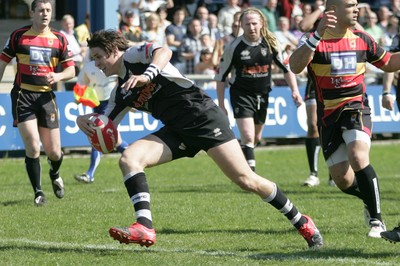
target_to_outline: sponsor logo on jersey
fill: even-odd
[[[331,56],[331,74],[334,75],[352,74],[356,74],[357,63],[357,59],[356,52],[351,51],[353,52],[336,53],[332,53]]]
[[[251,59],[250,55],[250,51],[246,50],[243,50],[241,53],[241,60],[247,60]]]
[[[33,65],[50,65],[51,57],[51,49],[49,48],[39,47],[31,46],[30,49],[30,64]]]

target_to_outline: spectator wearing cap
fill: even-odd
[[[120,23],[119,30],[122,34],[128,41],[130,45],[133,45],[142,43],[142,31],[141,27],[137,26],[134,25],[134,21],[135,19],[134,15],[134,11],[130,9],[130,10],[126,11],[123,18]]]

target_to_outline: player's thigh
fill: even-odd
[[[33,119],[18,123],[18,128],[19,132],[24,144],[25,148],[26,155],[31,158],[37,158],[40,154],[40,138],[36,119]]]
[[[136,141],[127,147],[127,149],[123,152],[120,165],[129,168],[133,167],[137,169],[131,169],[128,171],[137,170],[142,170],[145,168],[154,166],[168,162],[172,160],[172,153],[170,149],[161,139],[154,135],[149,135],[145,137]]]
[[[232,180],[235,181],[242,176],[246,176],[250,175],[252,171],[248,165],[246,161],[238,141],[235,139],[232,140],[225,143],[212,148],[207,151],[207,153],[215,162],[224,173],[226,175]]]

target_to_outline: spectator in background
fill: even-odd
[[[167,18],[168,14],[167,9],[165,5],[163,5],[159,7],[156,12],[159,15],[160,19],[160,26],[164,33],[165,34],[166,27],[167,28],[171,23]]]
[[[234,14],[234,20],[231,26],[232,28],[232,33],[229,35],[225,35],[224,38],[224,43],[226,44],[230,43],[236,38],[240,35],[243,34],[243,30],[240,26],[240,21],[241,11],[238,12]],[[223,50],[223,47],[222,48]]]
[[[390,17],[392,16],[392,12],[390,10],[387,6],[380,6],[378,12],[378,18],[379,22],[378,25],[383,29],[381,30],[386,31],[389,24]]]
[[[272,32],[275,32],[277,29],[277,22],[278,18],[277,11],[277,0],[265,0],[267,1],[265,6],[262,9],[261,7],[261,11],[264,15],[265,16],[268,23],[268,30]]]
[[[290,20],[286,17],[283,16],[279,18],[278,23],[278,29],[274,33],[281,46],[282,50],[283,60],[286,60],[290,55],[297,47],[298,43],[298,39],[290,32]]]
[[[75,74],[78,75],[80,70],[82,66],[84,55],[86,47],[82,47],[78,41],[75,36],[74,28],[75,24],[74,23],[74,19],[71,15],[67,14],[62,17],[61,24],[61,28],[60,32],[65,35],[65,36],[68,41],[68,47],[71,53],[72,53],[72,57],[75,64]]]
[[[218,28],[218,19],[216,15],[212,13],[208,15],[208,25],[209,33],[211,37],[211,39],[215,41],[218,40],[222,39],[224,36],[223,32]]]
[[[145,20],[148,15],[152,12],[157,12],[157,9],[161,7],[161,6],[165,6],[167,9],[175,7],[174,6],[174,1],[172,0],[139,0],[138,7],[140,15],[141,26],[144,28],[145,26]]]
[[[200,74],[212,76],[212,80],[216,72],[216,66],[213,62],[212,58],[213,54],[212,50],[208,48],[201,49],[199,61],[195,66],[195,74]],[[196,83],[200,88],[205,89],[216,89],[216,81],[210,80],[212,81],[207,81],[201,80]]]
[[[90,39],[91,32],[90,31],[90,14],[86,14],[85,18],[85,22],[75,27],[74,31],[77,39],[81,47],[87,47],[87,40]]]
[[[128,41],[131,46],[134,45],[141,44],[143,40],[142,39],[142,31],[141,27],[137,26],[136,27],[134,22],[135,18],[133,10],[130,10],[126,11],[123,17],[119,26],[119,30],[122,34]]]
[[[210,38],[212,37],[208,34],[201,34],[200,36],[201,48],[202,50],[206,49],[210,49],[208,50],[212,51],[215,45],[215,41]]]
[[[140,16],[138,6],[140,0],[119,0],[119,6],[118,11],[121,16],[122,20],[127,11],[132,11],[134,19],[133,20],[133,25],[136,26],[140,26]]]
[[[202,45],[200,39],[201,34],[202,30],[200,22],[198,19],[192,19],[187,26],[187,30],[186,34],[182,40],[180,48],[179,47],[180,55],[185,63],[185,69],[184,74],[194,74],[194,66],[199,62],[200,54],[201,48],[202,50]]]
[[[384,31],[377,23],[378,23],[378,18],[375,12],[371,11],[370,11],[367,16],[366,19],[366,24],[364,28],[365,32],[366,32],[372,36],[378,44],[382,45],[383,41],[383,37]]]
[[[292,17],[291,22],[292,20],[290,31],[296,38],[298,41],[302,37],[304,33],[301,29],[300,26],[301,21],[302,23],[303,17],[302,15],[296,15]]]
[[[391,10],[394,16],[398,17],[399,19],[400,17],[400,0],[392,0],[391,3]]]
[[[293,16],[298,15],[302,15],[303,13],[301,9],[301,1],[299,0],[280,0],[280,9],[281,11],[279,12],[280,16],[283,16],[289,19],[290,20]]]
[[[146,25],[146,29],[142,32],[142,38],[144,41],[151,42],[156,42],[162,46],[166,45],[165,34],[165,33],[160,25],[160,18],[158,14],[151,11],[150,15],[147,16],[145,20]]]
[[[166,28],[165,32],[167,45],[173,52],[171,60],[171,64],[173,64],[181,73],[185,73],[185,64],[182,60],[180,56],[179,48],[186,33],[186,27],[182,24],[185,18],[186,10],[183,8],[177,8],[173,14],[173,20],[171,24]]]
[[[208,10],[203,6],[201,6],[197,8],[195,18],[199,19],[202,27],[202,34],[209,34],[210,32],[210,30],[208,26],[209,20],[208,21],[209,14]]]
[[[226,35],[230,35],[232,32],[232,24],[234,20],[233,15],[237,12],[241,11],[241,9],[238,5],[238,0],[227,0],[227,5],[218,11],[218,26],[222,32]]]
[[[399,30],[399,18],[396,16],[392,15],[389,20],[389,23],[386,30],[383,34],[382,41],[382,46],[388,51],[392,43],[393,38],[398,34]]]

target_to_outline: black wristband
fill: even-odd
[[[390,93],[389,92],[386,92],[382,93],[382,96],[390,95]]]

